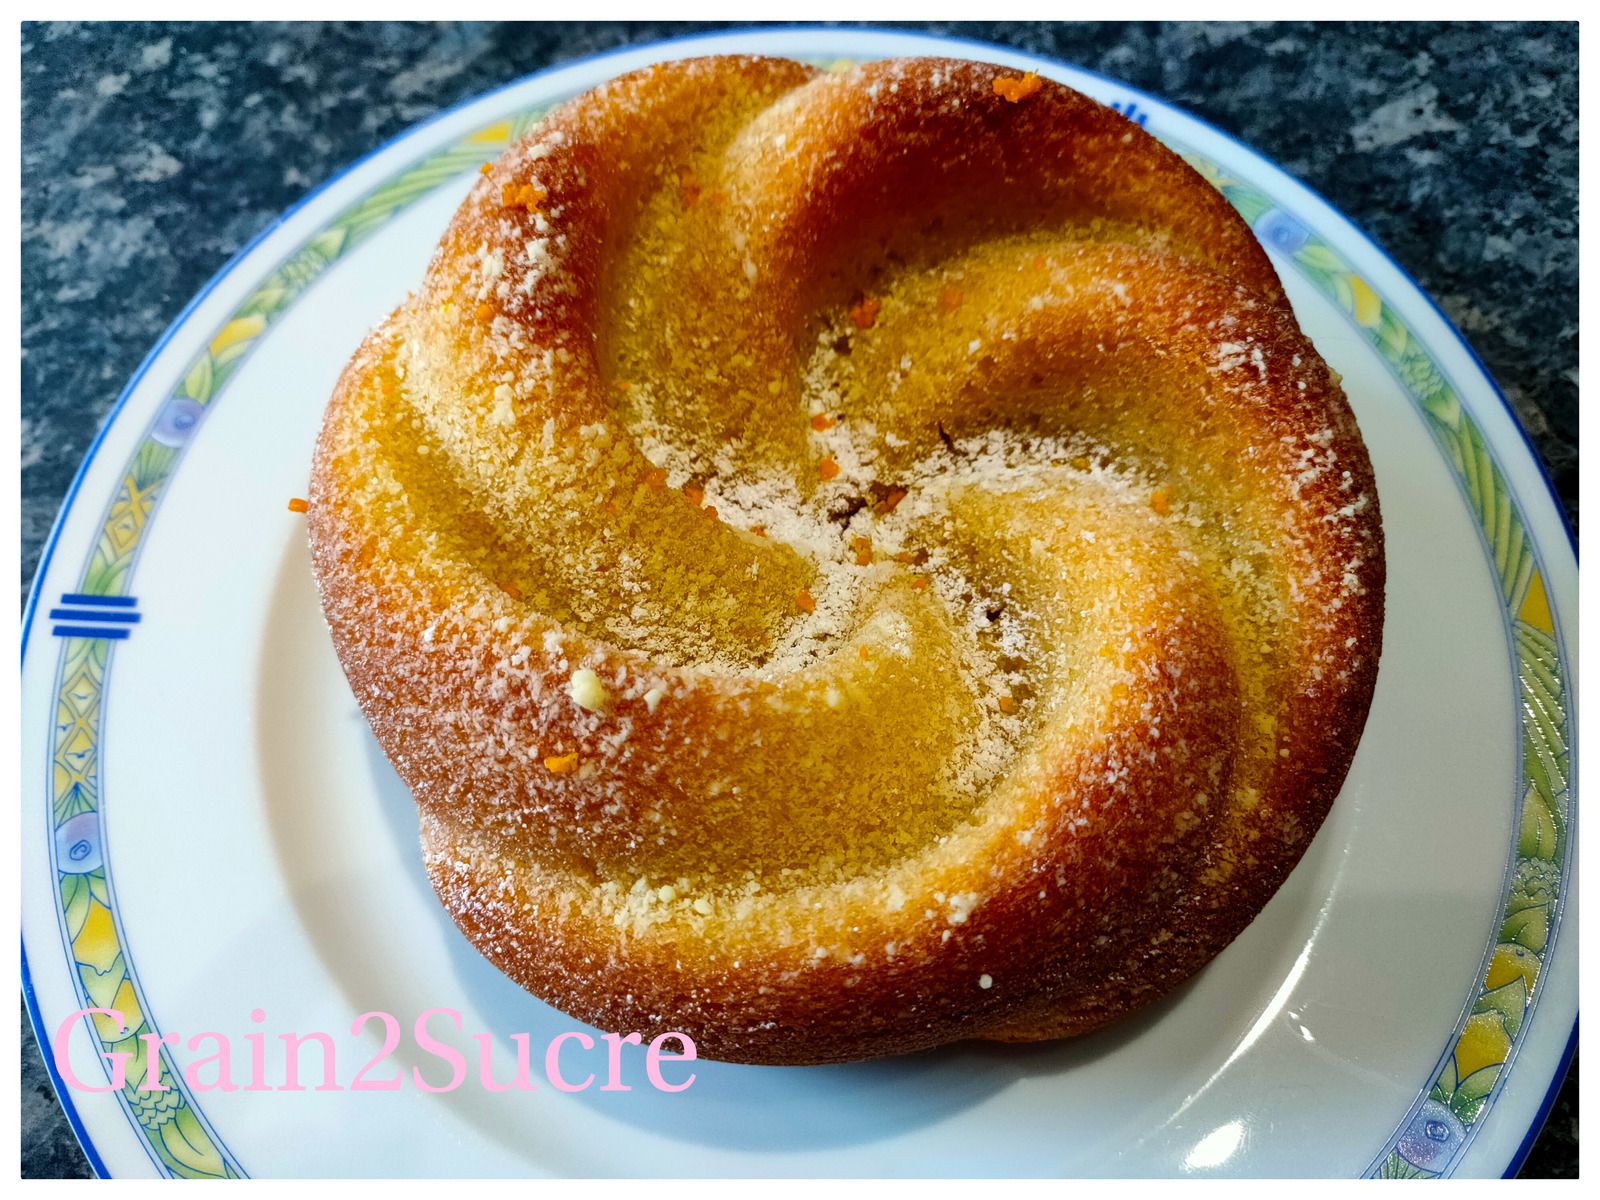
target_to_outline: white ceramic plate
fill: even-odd
[[[998,48],[904,34],[792,29],[711,36],[618,52],[537,75],[445,113],[384,147],[309,197],[239,255],[183,313],[129,385],[76,480],[45,553],[23,631],[23,971],[42,1044],[62,1035],[77,1080],[106,1087],[106,1052],[169,1033],[167,1076],[217,1049],[182,1044],[205,1030],[231,1038],[238,1080],[249,1079],[249,1033],[266,1032],[270,1079],[282,1081],[281,1032],[333,1034],[342,1084],[380,1047],[380,1026],[350,1035],[358,1013],[459,1009],[466,1033],[496,1034],[500,1079],[510,1077],[511,1032],[530,1031],[536,1049],[573,1022],[527,997],[478,957],[434,901],[419,863],[414,808],[359,716],[328,642],[309,574],[302,520],[285,503],[302,492],[325,397],[357,341],[417,280],[439,233],[476,174],[539,110],[615,74],[664,58],[740,50],[819,61],[940,52],[1036,69],[1111,104],[1184,153],[1234,201],[1271,249],[1305,329],[1344,378],[1377,470],[1389,552],[1385,651],[1369,724],[1343,792],[1309,854],[1265,911],[1194,983],[1146,1014],[1091,1039],[1027,1049],[973,1046],[858,1066],[780,1070],[702,1063],[688,1092],[607,1092],[239,1091],[93,1092],[56,1085],[95,1169],[115,1175],[581,1175],[1500,1174],[1519,1163],[1566,1065],[1576,1021],[1577,889],[1571,749],[1577,597],[1574,552],[1545,480],[1497,388],[1439,312],[1383,253],[1319,198],[1245,147],[1154,98],[1098,76]],[[441,1063],[402,1048],[376,1076],[419,1064],[440,1079]],[[108,1020],[70,1019],[90,1006],[123,1011],[130,1041]]]

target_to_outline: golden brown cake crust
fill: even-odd
[[[1269,261],[1221,196],[1139,128],[1067,88],[985,64],[939,59],[890,60],[831,75],[785,60],[721,57],[668,64],[620,78],[554,111],[480,179],[443,236],[421,288],[364,342],[338,383],[316,451],[308,518],[317,580],[338,656],[378,741],[416,796],[428,874],[453,919],[492,962],[542,1000],[607,1030],[690,1033],[704,1057],[767,1063],[844,1062],[972,1038],[1031,1040],[1083,1033],[1149,1002],[1201,968],[1256,915],[1303,853],[1343,782],[1368,711],[1381,644],[1384,546],[1371,466],[1337,379],[1298,329]]]

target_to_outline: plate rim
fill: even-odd
[[[787,34],[813,35],[845,41],[874,36],[916,40],[949,50],[969,50],[1068,70],[1094,79],[1187,120],[1227,146],[1268,167],[1308,195],[1342,224],[1342,231],[1369,249],[1400,278],[1411,296],[1422,298],[1455,348],[1463,352],[1521,442],[1525,468],[1530,461],[1543,485],[1543,496],[1557,516],[1576,570],[1579,554],[1576,535],[1545,460],[1491,370],[1427,289],[1382,245],[1316,189],[1243,140],[1180,105],[1120,79],[1070,61],[991,42],[881,24],[852,28],[828,27],[802,21],[712,29],[619,46],[549,64],[478,93],[466,96],[411,124],[338,169],[281,211],[222,264],[178,312],[137,366],[102,419],[64,495],[42,547],[23,614],[19,659],[26,663],[33,621],[44,582],[70,513],[106,439],[141,383],[203,303],[291,218],[378,157],[465,110],[562,70],[581,70],[613,58],[698,43]],[[37,1045],[58,1100],[89,1163],[99,1177],[110,1177],[110,1170],[97,1149],[46,1047],[43,1016],[33,983],[24,936],[21,940],[21,985]],[[1508,1177],[1520,1170],[1551,1111],[1577,1049],[1579,1017],[1577,1011],[1545,1096],[1502,1173]],[[1571,754],[1571,814],[1576,813],[1576,753]],[[1574,679],[1568,689],[1576,714],[1576,688]],[[1558,651],[1567,649],[1565,633],[1558,638]],[[1539,546],[1529,529],[1529,543]]]

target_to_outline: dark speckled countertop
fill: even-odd
[[[51,522],[97,426],[146,352],[187,301],[238,248],[308,190],[347,163],[440,108],[552,63],[694,30],[684,25],[141,25],[24,24],[22,35],[21,583],[25,595]],[[1252,145],[1318,190],[1395,256],[1467,336],[1513,403],[1576,526],[1578,462],[1577,306],[1578,40],[1576,25],[1375,25],[943,24],[931,28],[1047,54],[1118,77],[1185,107]],[[89,1173],[49,1085],[23,1011],[21,1166],[23,1176],[75,1176]],[[1577,1062],[1523,1171],[1528,1176],[1577,1176]]]

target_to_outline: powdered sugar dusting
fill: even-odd
[[[429,876],[476,943],[524,985],[587,1019],[646,1029],[673,1023],[728,1051],[797,1061],[782,1014],[803,1010],[844,1058],[883,1049],[858,1042],[859,1011],[876,1013],[897,1049],[984,1031],[1043,1037],[1142,1001],[1204,959],[1235,926],[1204,908],[1212,894],[1257,906],[1314,831],[1327,781],[1341,775],[1375,663],[1383,552],[1371,475],[1336,382],[1295,328],[1247,228],[1167,153],[1087,101],[970,63],[890,63],[823,77],[791,64],[706,59],[642,72],[557,112],[479,181],[419,290],[361,351],[329,412],[309,514],[326,612],[354,691],[420,806]],[[1061,980],[1122,979],[1066,1024],[1030,1024]],[[1138,160],[1109,177],[1153,182],[1111,209],[1075,175],[1108,154]],[[1076,139],[1062,154],[1051,112]]]

